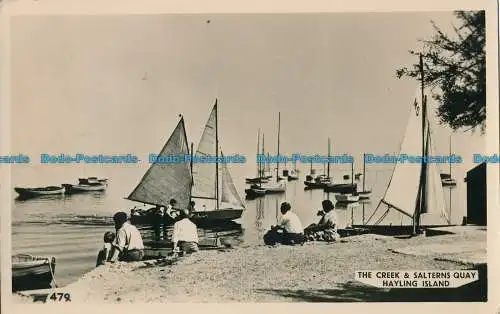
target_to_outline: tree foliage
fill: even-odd
[[[441,124],[447,124],[454,130],[463,128],[472,129],[479,127],[484,135],[486,123],[486,74],[485,51],[485,11],[457,11],[453,12],[460,23],[459,27],[454,26],[454,36],[452,37],[445,33],[432,21],[435,33],[430,40],[422,40],[424,47],[422,52],[410,50],[409,53],[418,57],[422,53],[424,66],[424,86],[431,87],[432,97],[439,102],[437,113]],[[420,69],[417,57],[417,61],[411,68],[404,67],[396,71],[398,78],[407,77],[420,79]]]

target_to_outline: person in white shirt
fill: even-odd
[[[300,220],[296,214],[291,211],[291,205],[287,202],[282,202],[280,209],[282,215],[277,226],[272,226],[270,231],[264,236],[264,242],[267,244],[272,244],[279,243],[289,245],[297,244],[301,244],[305,243],[304,230],[300,221]]]
[[[110,260],[112,263],[118,260],[123,261],[141,261],[144,255],[144,247],[142,237],[138,229],[127,221],[128,220],[126,212],[119,212],[114,215],[115,228],[117,231],[116,238],[113,244],[114,251]]]
[[[318,214],[321,218],[318,224],[312,224],[305,229],[305,233],[306,237],[310,240],[314,240],[335,241],[340,237],[337,231],[337,219],[333,203],[329,200],[324,200],[322,203],[323,211],[318,212]]]
[[[189,254],[190,253],[196,252],[199,250],[198,245],[199,240],[196,226],[189,218],[190,214],[188,209],[180,211],[180,220],[174,223],[172,238],[173,246],[175,254],[176,253],[182,250],[182,252]]]

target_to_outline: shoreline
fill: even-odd
[[[302,246],[281,246],[270,247],[265,245],[245,246],[236,248],[201,251],[189,256],[131,263],[119,263],[102,266],[92,270],[73,283],[61,288],[48,290],[71,293],[73,302],[109,303],[166,302],[357,302],[436,301],[482,301],[486,281],[484,277],[486,269],[486,229],[470,226],[452,228],[455,233],[436,236],[423,236],[407,239],[369,234],[347,237],[335,242],[309,242]],[[457,270],[461,269],[480,269],[480,280],[461,288],[427,289],[406,288],[402,289],[375,288],[355,281],[354,275],[357,270]],[[24,298],[34,291],[17,293],[16,302],[33,302],[31,298]]]

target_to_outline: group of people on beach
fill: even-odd
[[[308,241],[336,241],[339,237],[333,202],[325,199],[322,203],[322,209],[317,214],[321,217],[318,223],[310,225],[304,229],[299,218],[292,210],[290,203],[282,202],[280,209],[282,215],[277,225],[272,227],[263,237],[264,243],[268,245],[273,245],[278,243],[286,245],[302,244]],[[144,246],[141,234],[137,228],[130,221],[134,221],[134,211],[129,220],[126,212],[117,212],[113,217],[115,225],[115,232],[106,232],[104,236],[104,248],[98,253],[97,267],[107,262],[126,261],[130,262],[143,260],[144,254]],[[198,244],[199,240],[196,226],[190,219],[194,210],[194,201],[190,205],[190,209],[175,209],[176,199],[172,199],[167,207],[156,207],[152,209],[159,217],[155,226],[155,238],[159,242],[161,224],[166,225],[165,220],[168,216],[174,223],[172,236],[173,250],[174,254],[179,253],[190,254],[199,250]],[[166,231],[164,227],[164,240],[166,240]]]
[[[277,243],[288,245],[301,244],[305,243],[307,241],[335,241],[340,237],[337,228],[337,221],[333,203],[329,200],[325,200],[321,203],[323,209],[316,214],[321,217],[318,223],[310,225],[304,229],[299,218],[291,209],[291,205],[287,202],[282,202],[280,209],[282,215],[277,225],[272,227],[264,236],[264,243],[268,245],[273,245]]]
[[[115,232],[108,231],[104,235],[104,248],[98,253],[97,266],[102,265],[107,262],[125,261],[130,262],[143,260],[144,254],[144,245],[140,231],[133,225],[134,213],[133,211],[129,221],[126,212],[117,212],[113,217],[115,228]],[[187,209],[177,209],[174,207],[177,203],[175,199],[171,199],[167,207],[155,207],[153,210],[159,217],[157,226],[155,226],[155,235],[158,241],[161,221],[168,217],[174,221],[172,237],[173,249],[174,254],[181,253],[187,254],[195,252],[199,250],[198,245],[199,240],[196,226],[190,219],[191,215],[191,211]],[[191,208],[194,209],[194,202],[191,202]],[[164,228],[164,238],[166,241],[166,232]]]

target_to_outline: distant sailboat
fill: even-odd
[[[253,178],[246,178],[246,183],[250,184],[255,183],[263,183],[268,182],[271,177],[272,179],[272,176],[266,176],[264,172],[265,172],[264,164],[260,162],[257,162],[257,176]],[[260,128],[258,132],[257,150],[257,154],[261,153],[260,152]],[[264,154],[264,134],[262,134],[262,157]]]
[[[371,190],[372,189],[367,190],[365,186],[366,176],[366,154],[363,154],[363,173],[361,174],[363,178],[362,191],[358,191],[360,201],[361,200],[366,200],[370,198]]]
[[[366,223],[367,225],[382,206],[387,206],[386,210],[373,225],[373,229],[386,230],[392,227],[379,225],[387,215],[392,208],[411,220],[411,224],[400,228],[406,233],[411,226],[411,234],[420,234],[422,226],[449,224],[449,218],[445,208],[445,201],[438,168],[436,163],[428,163],[422,162],[418,164],[412,163],[396,163],[389,184],[383,197],[374,212]],[[400,150],[401,154],[424,156],[434,155],[434,151],[429,120],[426,107],[426,98],[422,87],[420,102],[416,96],[410,110],[409,119],[405,135]],[[421,60],[422,78],[423,74],[422,59]]]
[[[305,182],[304,180],[305,189],[311,189],[324,188],[329,184],[331,183],[330,168],[330,161],[331,151],[330,138],[328,138],[328,155],[327,170],[326,174],[320,175],[314,178],[314,174],[311,161],[311,174],[307,176]]]
[[[280,114],[279,112],[278,119],[278,130],[277,149],[277,153],[276,158],[277,156],[276,169],[276,181],[271,181],[264,184],[260,187],[266,189],[266,194],[270,194],[283,193],[286,191],[286,181],[279,177],[279,156],[280,150],[279,152],[280,146]]]

